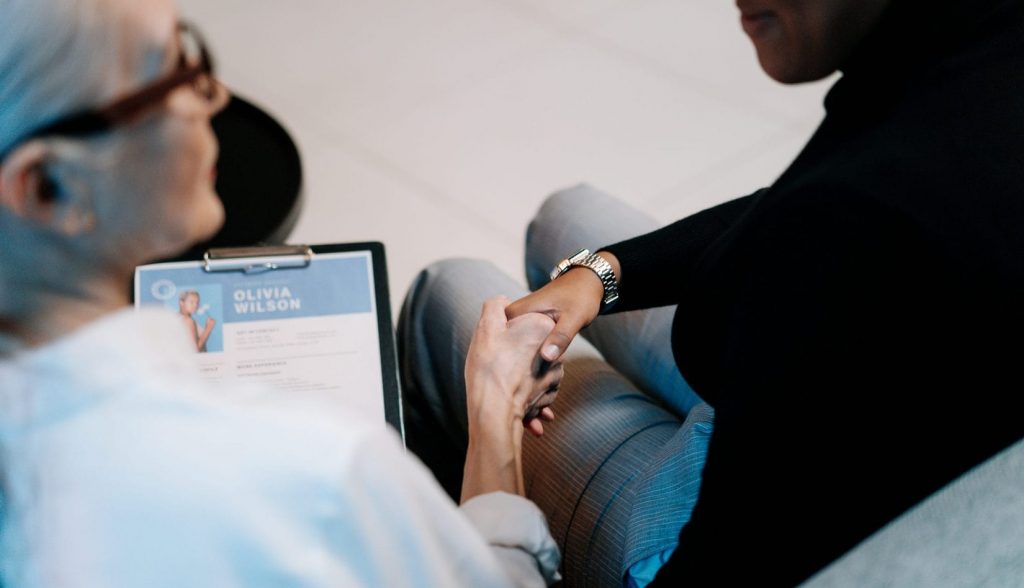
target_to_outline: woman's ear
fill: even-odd
[[[10,213],[43,228],[69,236],[76,236],[89,231],[95,226],[95,217],[86,195],[73,195],[50,170],[49,152],[44,142],[37,139],[15,149],[0,165],[0,205]]]
[[[39,220],[34,217],[40,207],[32,201],[41,198],[39,191],[39,169],[45,160],[46,152],[45,146],[40,141],[32,141],[14,149],[0,164],[0,204],[9,214],[29,220]]]

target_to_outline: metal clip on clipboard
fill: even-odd
[[[256,274],[286,268],[304,268],[309,266],[315,254],[308,245],[289,246],[248,247],[240,248],[217,248],[208,250],[204,255],[203,262],[203,268],[206,273],[238,271],[248,274]]]

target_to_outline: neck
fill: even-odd
[[[17,307],[17,312],[5,312],[5,316],[0,316],[0,332],[7,341],[9,346],[36,347],[44,345],[71,333],[104,316],[130,306],[128,290],[130,276],[117,275],[89,277],[66,275],[63,283],[51,288],[13,288],[23,293],[22,300],[6,308]]]

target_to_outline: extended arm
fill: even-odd
[[[211,334],[215,324],[215,319],[208,317],[206,320],[202,333],[198,334],[196,341],[197,350],[203,350]]]
[[[760,191],[751,195],[718,205],[648,234],[603,248],[599,252],[611,265],[618,279],[620,299],[614,310],[625,310],[658,306],[671,303],[672,297],[686,281],[693,267],[712,242],[724,233],[754,205]],[[543,343],[542,356],[551,362],[559,358],[579,331],[593,321],[599,312],[604,288],[596,274],[585,268],[574,268],[556,280],[509,306],[507,313],[511,319],[531,312],[546,314],[556,320],[556,327]]]
[[[678,299],[678,292],[685,286],[692,271],[711,243],[721,236],[751,208],[761,191],[751,195],[733,200],[702,211],[652,232],[629,240],[603,247],[602,251],[615,257],[619,266],[619,301],[611,311],[616,312],[663,306],[675,303]]]
[[[496,298],[486,302],[471,343],[465,368],[469,438],[461,498],[463,512],[488,542],[507,576],[517,585],[536,584],[542,577],[545,584],[557,580],[558,551],[547,530],[543,515],[535,505],[524,498],[521,445],[524,431],[523,417],[536,405],[554,402],[553,392],[562,376],[561,364],[549,365],[539,359],[536,351],[553,326],[551,319],[543,315],[530,314],[508,321],[505,316],[506,298]]]
[[[543,315],[531,314],[509,321],[505,317],[506,298],[487,300],[470,346],[465,369],[466,378],[469,442],[462,493],[462,501],[490,492],[500,491],[522,495],[521,444],[524,430],[523,417],[539,401],[549,402],[553,400],[548,391],[556,387],[561,375],[561,365],[543,366],[537,356],[538,348],[553,326],[551,319]]]

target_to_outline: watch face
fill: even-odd
[[[582,261],[590,255],[589,249],[583,248],[576,253],[567,260],[570,265],[578,263]]]
[[[584,260],[590,253],[588,249],[584,248],[568,258],[560,261],[550,272],[550,280],[553,280]]]
[[[571,263],[569,259],[564,259],[557,264],[552,270],[550,274],[550,279],[553,280],[569,269],[571,267]]]

